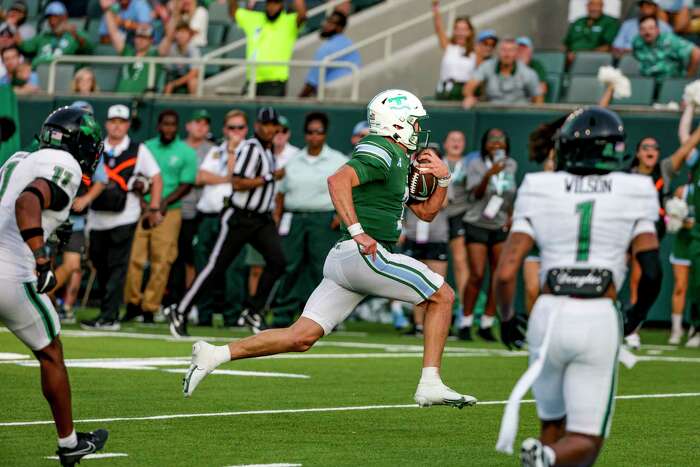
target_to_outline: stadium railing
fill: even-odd
[[[336,61],[332,62],[305,60],[275,61],[262,61],[234,58],[197,58],[151,57],[139,57],[138,61],[148,65],[148,72],[147,89],[154,89],[156,85],[156,71],[157,65],[183,64],[197,67],[199,71],[198,89],[195,95],[199,97],[203,96],[204,82],[203,77],[206,66],[234,66],[245,65],[249,67],[249,82],[254,84],[257,66],[278,65],[301,68],[320,67],[317,99],[321,101],[325,100],[326,92],[325,69],[330,68],[347,68],[351,70],[352,85],[349,99],[354,102],[359,100],[359,68],[355,63],[343,61]],[[130,64],[137,60],[135,57],[74,55],[57,56],[49,65],[46,91],[50,96],[56,93],[56,77],[58,64],[67,63],[88,65],[93,64]],[[256,85],[250,85],[247,89],[246,97],[253,100],[256,96]]]

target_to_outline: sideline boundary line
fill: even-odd
[[[420,408],[415,404],[378,405],[334,407],[290,409],[276,409],[210,413],[196,413],[133,417],[121,417],[75,420],[74,423],[102,423],[122,421],[143,421],[191,418],[223,417],[253,415],[309,413],[377,410],[386,409],[401,409],[408,408],[415,409]],[[618,400],[660,399],[700,397],[700,391],[690,393],[643,394],[631,395],[619,395],[615,397]],[[0,427],[17,427],[55,424],[53,420],[44,420],[42,421],[7,422],[0,422]],[[491,401],[478,402],[476,406],[505,405],[507,400]],[[521,400],[521,403],[535,403],[533,399]]]

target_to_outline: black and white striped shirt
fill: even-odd
[[[258,139],[254,137],[246,140],[239,145],[236,154],[236,162],[233,176],[238,177],[252,179],[259,177],[264,177],[268,174],[274,174],[275,168],[275,159],[270,149],[266,149]],[[251,190],[243,191],[235,191],[231,197],[232,204],[234,208],[261,213],[272,212],[276,183],[272,177],[271,181]]]

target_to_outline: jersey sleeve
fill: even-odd
[[[59,188],[63,190],[72,202],[76,195],[82,179],[82,172],[76,160],[71,157],[68,153],[61,153],[56,151],[52,154],[44,156],[44,160],[37,164],[35,171],[35,178],[43,178],[53,183]]]
[[[511,232],[517,232],[526,234],[535,239],[535,234],[534,229],[531,222],[531,218],[537,211],[538,202],[537,197],[532,187],[531,177],[526,175],[518,191],[514,206],[513,217]]]
[[[220,164],[221,156],[217,157],[222,149],[219,147],[214,147],[209,150],[199,168],[201,170],[215,174],[218,174],[219,164]]]
[[[656,233],[656,229],[655,224],[659,217],[660,207],[658,193],[650,177],[642,176],[636,176],[633,181],[633,185],[629,186],[630,194],[631,199],[626,204],[628,209],[633,209],[634,223],[632,238],[644,233]]]
[[[386,181],[389,177],[392,161],[390,155],[385,151],[377,146],[365,144],[359,144],[347,164],[354,169],[361,184],[368,183],[374,181]]]
[[[154,157],[151,152],[145,144],[140,144],[137,157],[137,161],[133,172],[142,174],[147,177],[150,178],[160,173],[160,169]]]

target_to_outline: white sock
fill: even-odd
[[[472,326],[473,322],[474,316],[472,313],[471,315],[467,316],[462,315],[461,321],[460,324],[460,329]]]
[[[544,445],[546,446],[543,446],[543,451],[544,455],[548,460],[548,465],[555,465],[556,461],[556,455],[553,449],[549,446]]]
[[[678,333],[682,332],[682,323],[683,315],[681,314],[672,314],[672,331],[676,333]]]
[[[222,346],[214,346],[214,352],[217,364],[217,366],[230,361],[231,359],[230,351],[228,345]]]
[[[494,316],[482,315],[480,319],[480,326],[483,330],[484,329],[492,327],[495,320]]]
[[[416,324],[415,328],[416,330],[417,331],[421,331],[421,333],[424,329],[424,326],[421,324]]]
[[[71,434],[64,438],[59,437],[58,442],[59,449],[60,448],[73,448],[77,446],[77,436],[75,430],[73,430]]]
[[[437,367],[424,367],[422,370],[421,381],[440,381],[439,368]]]

